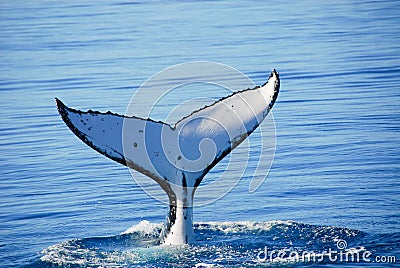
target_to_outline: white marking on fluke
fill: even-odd
[[[173,245],[189,244],[194,242],[193,221],[193,200],[195,191],[206,174],[220,161],[252,133],[265,118],[277,99],[280,85],[279,75],[274,69],[268,80],[263,86],[236,92],[179,120],[174,126],[161,122],[156,122],[150,119],[123,116],[109,112],[103,113],[89,110],[85,112],[66,107],[60,100],[56,99],[58,110],[63,120],[76,136],[96,151],[122,164],[141,172],[156,181],[169,196],[169,212],[162,238],[164,244]]]

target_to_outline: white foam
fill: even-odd
[[[221,267],[223,266],[218,266],[215,264],[199,263],[198,263],[193,267],[197,268],[201,268],[216,267]]]
[[[96,258],[93,252],[88,249],[80,248],[75,245],[71,246],[71,241],[66,241],[59,244],[54,245],[50,246],[46,249],[41,252],[44,255],[40,259],[41,261],[56,264],[62,265],[66,264],[71,265],[86,265],[89,258]],[[78,259],[77,256],[81,256]]]
[[[148,235],[153,234],[155,230],[162,228],[163,223],[152,223],[146,220],[143,220],[137,224],[132,226],[125,231],[121,233],[121,235],[135,233],[139,233]]]
[[[276,220],[278,221],[258,222],[245,221],[233,222],[199,222],[195,225],[197,230],[206,230],[204,229],[223,231],[221,232],[228,233],[248,232],[251,231],[269,231],[273,227],[277,225],[282,224],[289,226],[294,223],[291,221],[280,221]]]

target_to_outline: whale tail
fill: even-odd
[[[138,171],[156,181],[167,194],[170,202],[170,207],[163,239],[165,244],[185,244],[194,242],[192,217],[194,193],[204,177],[215,165],[242,142],[254,131],[267,115],[277,99],[280,86],[279,73],[273,70],[268,80],[264,85],[234,93],[181,119],[173,125],[142,118],[124,116],[109,112],[103,113],[89,110],[85,112],[70,108],[56,98],[58,110],[63,120],[73,133],[89,146],[100,153],[115,161]]]

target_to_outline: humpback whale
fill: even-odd
[[[265,84],[236,92],[196,111],[182,118],[173,125],[147,118],[120,115],[110,112],[82,111],[67,107],[63,102],[56,98],[58,111],[66,125],[70,128],[72,132],[86,144],[98,152],[113,160],[145,175],[157,182],[169,197],[169,210],[166,224],[161,238],[163,243],[169,245],[178,245],[194,243],[193,220],[193,201],[195,192],[205,175],[222,159],[227,155],[251,134],[264,119],[272,108],[277,98],[280,86],[279,73],[274,68]]]

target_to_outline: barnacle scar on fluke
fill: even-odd
[[[138,171],[156,181],[167,194],[169,198],[169,211],[166,225],[162,239],[163,243],[176,245],[192,243],[195,241],[193,229],[193,203],[194,193],[204,177],[214,166],[252,133],[265,118],[277,99],[280,86],[279,73],[273,70],[267,82],[261,86],[236,92],[181,119],[173,126],[165,123],[143,118],[123,116],[110,112],[103,113],[90,110],[85,112],[69,108],[58,99],[56,101],[59,113],[66,124],[76,136],[95,150],[111,159]]]

